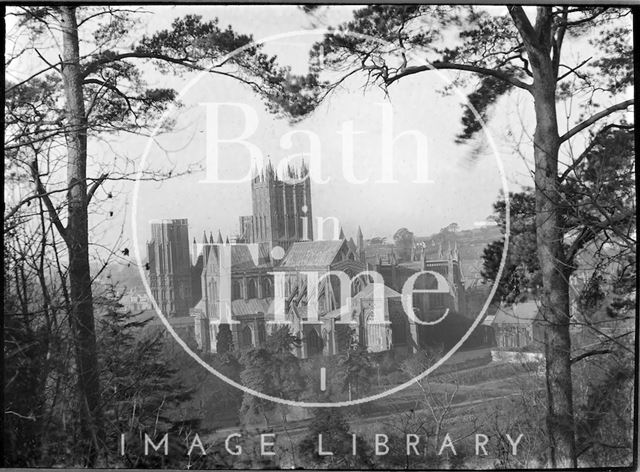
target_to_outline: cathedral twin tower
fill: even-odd
[[[310,186],[310,181],[307,168],[304,161],[299,170],[288,166],[284,175],[278,176],[270,161],[254,178],[251,183],[253,212],[252,216],[240,216],[240,241],[248,243],[268,243],[272,248],[278,246],[287,250],[293,242],[313,239],[312,209]]]

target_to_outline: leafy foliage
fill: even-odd
[[[537,293],[540,288],[541,280],[536,250],[535,199],[531,189],[518,193],[510,193],[509,198],[510,211],[509,244],[507,259],[496,295],[499,300],[509,303],[514,303],[523,301],[528,297]],[[495,281],[500,265],[505,239],[503,238],[488,245],[483,251],[483,266],[482,275],[486,280]],[[495,219],[502,231],[506,232],[506,200],[502,198],[494,203]]]
[[[605,265],[594,271],[581,293],[579,301],[581,308],[586,309],[604,299],[603,286],[603,271],[610,272],[605,266],[611,264],[611,256],[618,251],[622,251],[618,256],[627,257],[635,221],[635,161],[633,127],[624,123],[620,125],[608,125],[593,134],[587,147],[565,172],[562,177],[562,199],[559,203],[564,227],[565,241],[564,245],[569,265],[565,269],[568,275],[580,268],[581,260],[583,267],[593,265],[594,258],[601,258]],[[532,189],[526,189],[522,192],[511,193],[509,199],[511,211],[508,255],[497,294],[499,300],[509,303],[516,303],[538,294],[541,286],[538,257],[536,251],[535,197]],[[486,280],[494,281],[498,271],[504,243],[502,239],[489,244],[484,250],[482,275]],[[494,205],[494,218],[504,233],[506,230],[506,201],[501,197]],[[605,244],[609,245],[609,250],[604,249]]]
[[[456,141],[459,145],[472,138],[483,129],[490,117],[490,112],[492,107],[500,97],[506,94],[513,89],[513,85],[502,80],[491,77],[485,77],[481,79],[480,84],[475,90],[468,95],[468,101],[464,106],[464,111],[461,120],[464,129],[456,136]]]
[[[603,56],[594,62],[594,66],[606,81],[605,84],[606,89],[611,93],[623,92],[626,88],[633,85],[634,74],[633,71],[633,48],[630,42],[626,40],[631,34],[631,28],[627,27],[618,27],[609,29],[600,32],[598,38],[590,40],[591,45],[596,48],[603,51]]]
[[[270,57],[261,51],[261,45],[256,45],[251,35],[236,33],[231,27],[221,28],[217,17],[209,21],[203,21],[202,17],[197,15],[188,15],[174,21],[170,29],[160,31],[152,36],[144,36],[134,51],[136,55],[152,58],[163,70],[174,69],[179,66],[233,76],[253,89],[260,96],[265,99],[265,103],[271,111],[291,117],[305,116],[315,106],[316,92],[318,84],[313,75],[299,76],[291,75],[290,68],[278,66],[275,57]],[[238,72],[230,73],[220,67],[227,62],[240,66]]]
[[[575,247],[580,250],[587,243],[603,236],[609,240],[628,244],[633,238],[631,234],[635,225],[635,154],[634,127],[624,122],[617,124],[612,124],[604,126],[591,136],[587,147],[564,172],[564,198],[562,202],[565,230],[568,233],[572,231],[576,232]]]
[[[300,367],[300,359],[293,354],[292,350],[300,344],[300,340],[295,336],[291,334],[288,326],[283,326],[270,334],[267,338],[265,347],[252,348],[242,354],[241,361],[243,369],[240,375],[242,384],[259,392],[279,398],[297,400],[304,390],[305,386],[305,380]],[[269,424],[268,414],[276,410],[276,403],[245,393],[242,402],[241,413],[246,420],[256,417],[262,417]]]
[[[141,38],[132,37],[131,33],[142,20],[129,10],[106,7],[78,7],[76,11],[80,36],[90,52],[81,57],[82,93],[85,103],[87,132],[90,137],[98,138],[106,133],[144,133],[154,128],[171,105],[179,106],[176,90],[149,86],[145,79],[145,64],[150,63],[162,72],[180,75],[192,71],[206,71],[213,75],[233,78],[244,84],[264,100],[265,105],[273,114],[295,120],[309,113],[316,104],[321,85],[314,74],[299,76],[292,74],[289,67],[279,65],[275,57],[263,53],[261,45],[256,45],[252,36],[237,32],[229,26],[222,27],[217,18],[207,21],[197,14],[175,19],[170,27]],[[35,146],[51,149],[53,143],[64,145],[64,135],[69,131],[68,117],[65,109],[60,64],[44,61],[50,65],[37,72],[30,79],[19,82],[9,80],[5,86],[6,147],[9,152],[20,152],[14,157],[19,161],[31,162]],[[23,28],[28,28],[32,42],[51,41],[50,34],[58,29],[59,13],[54,7],[23,7],[12,11]],[[109,179],[123,178],[115,165],[109,172]],[[174,125],[170,119],[161,124],[165,130]],[[93,20],[104,16],[105,21]]]
[[[393,237],[395,244],[398,249],[399,255],[401,259],[405,260],[409,259],[411,251],[415,241],[414,237],[414,233],[410,231],[406,228],[401,228],[396,231]]]
[[[428,5],[371,5],[355,11],[352,19],[334,29],[311,48],[311,59],[317,73],[329,69],[343,73],[339,79],[329,83],[319,83],[326,91],[321,97],[338,88],[342,81],[359,71],[365,78],[365,87],[378,86],[387,91],[397,81],[411,75],[435,69],[459,71],[452,85],[470,87],[462,116],[462,130],[457,137],[459,144],[472,138],[482,129],[482,122],[490,119],[493,106],[499,98],[518,88],[531,91],[533,75],[532,61],[536,60],[527,48],[513,14],[506,8],[503,14],[472,7]],[[563,39],[585,37],[594,47],[590,59],[574,65],[563,63],[557,57],[558,99],[567,98],[580,90],[592,89],[614,94],[623,91],[632,84],[633,76],[631,37],[631,26],[624,19],[630,15],[629,9],[558,6],[546,11],[554,44],[547,47],[560,54]],[[479,79],[471,83],[469,72]],[[595,28],[599,29],[598,37],[593,34]],[[593,96],[588,105],[596,104]]]
[[[342,356],[339,362],[341,370],[342,388],[343,392],[351,391],[353,399],[362,398],[371,388],[375,372],[375,366],[366,348],[358,344],[351,346],[344,356]]]

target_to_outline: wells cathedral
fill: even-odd
[[[284,176],[277,175],[270,163],[251,181],[252,215],[239,217],[240,234],[230,238],[205,234],[200,246],[194,240],[190,255],[187,219],[152,221],[152,239],[148,245],[151,290],[160,308],[181,336],[192,337],[203,352],[215,352],[220,315],[224,309],[235,323],[230,324],[234,346],[243,349],[262,345],[271,331],[283,325],[276,321],[276,309],[282,310],[292,333],[302,340],[296,354],[302,358],[341,353],[356,341],[372,352],[392,350],[411,351],[428,343],[430,327],[411,322],[402,305],[402,288],[409,277],[424,270],[440,273],[447,281],[449,293],[413,293],[412,297],[415,316],[422,321],[438,320],[450,312],[454,316],[466,313],[465,292],[457,248],[429,256],[425,247],[414,246],[410,256],[403,260],[392,251],[386,254],[372,254],[367,247],[360,227],[355,238],[347,239],[341,228],[338,239],[313,240],[314,226],[310,182],[304,163],[300,169],[289,168]],[[414,284],[415,291],[437,288],[436,278],[430,274],[420,274]],[[309,302],[313,300],[317,317],[307,317]],[[350,323],[344,322],[343,305],[349,303]],[[383,313],[384,323],[372,323],[379,310]],[[342,283],[337,273],[347,274],[350,284]],[[230,251],[230,262],[221,254],[226,250]],[[357,275],[365,271],[378,273]]]

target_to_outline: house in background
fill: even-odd
[[[506,306],[500,306],[494,314],[487,317],[483,323],[485,325],[491,326],[494,331],[497,349],[514,350],[519,348],[530,347],[534,349],[541,350],[543,339],[543,324],[538,303],[534,301],[529,301],[523,303]]]

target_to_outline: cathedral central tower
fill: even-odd
[[[287,250],[294,241],[313,240],[312,209],[309,172],[304,162],[299,169],[287,168],[285,175],[279,177],[269,161],[266,166],[251,182],[253,215],[240,217],[240,226],[243,240],[249,243],[268,243],[270,247],[280,246]]]

